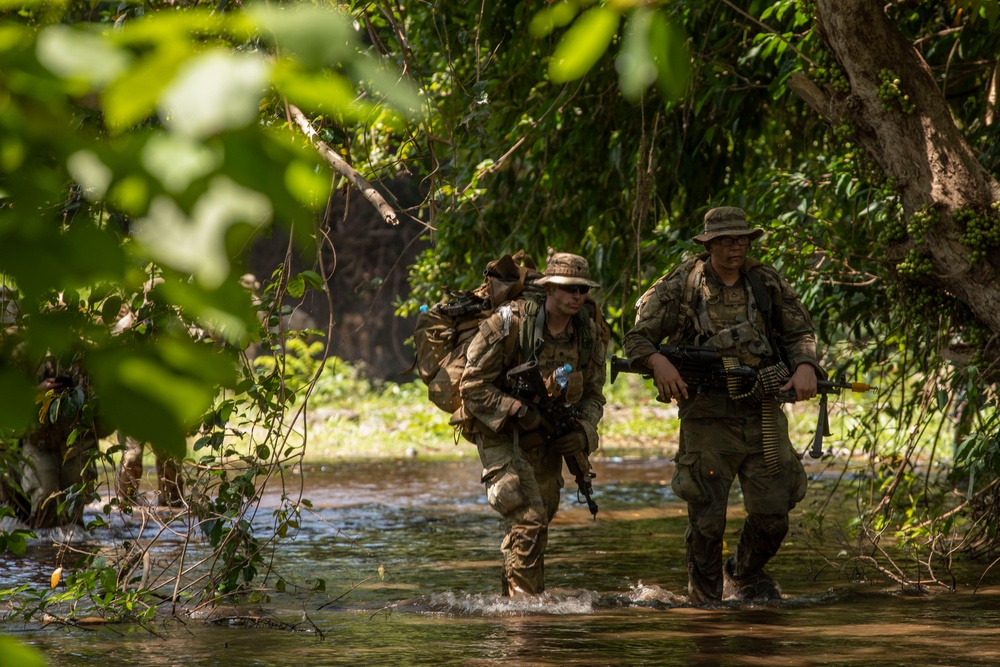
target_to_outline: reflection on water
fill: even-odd
[[[278,552],[273,567],[293,592],[273,592],[266,606],[215,609],[205,615],[161,622],[149,631],[135,627],[65,628],[5,620],[1,628],[40,648],[51,665],[175,665],[240,667],[282,665],[824,665],[1000,664],[1000,585],[945,595],[906,596],[888,584],[852,584],[817,566],[794,529],[773,565],[785,599],[761,605],[720,604],[699,610],[687,604],[683,553],[684,509],[669,491],[669,461],[598,461],[595,489],[601,510],[595,522],[570,488],[551,531],[546,567],[547,594],[533,598],[509,599],[498,597],[500,520],[486,504],[476,463],[407,463],[347,465],[305,471],[297,478],[315,513],[303,516],[301,532]],[[56,555],[41,539],[24,558],[0,557],[0,588],[30,582],[44,586]],[[735,544],[742,511],[735,495],[728,543]],[[185,539],[180,532],[162,547],[164,558]],[[269,489],[264,504],[276,507],[281,490]],[[268,511],[261,511],[258,529],[266,532]],[[322,580],[326,591],[310,591]]]

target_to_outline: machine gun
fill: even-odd
[[[507,377],[513,386],[513,395],[523,402],[535,405],[542,417],[542,428],[546,443],[553,442],[561,436],[580,429],[575,406],[553,400],[549,394],[536,360],[530,360],[508,371]],[[584,451],[564,457],[569,472],[574,476],[578,489],[578,502],[582,494],[592,516],[596,519],[598,506],[593,497],[592,479],[597,476],[591,469],[589,458]]]
[[[724,355],[716,348],[682,345],[660,345],[658,351],[676,367],[682,378],[696,393],[706,391],[724,391],[730,395],[749,392],[761,379],[761,371],[744,365],[731,365],[723,362]],[[849,382],[843,376],[838,380],[817,379],[817,393],[820,397],[820,408],[817,427],[812,446],[809,453],[812,458],[820,458],[823,452],[822,437],[831,435],[828,417],[828,394],[839,394],[843,390],[858,392],[878,391],[878,388],[865,383]],[[652,378],[652,370],[643,364],[630,364],[627,359],[612,356],[610,382],[614,382],[620,372],[640,374],[645,378]],[[798,401],[794,390],[771,392],[775,401],[789,403]],[[669,403],[669,398],[657,395],[657,401]],[[784,375],[777,386],[785,384],[790,377]]]

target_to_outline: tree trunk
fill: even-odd
[[[1000,185],[981,165],[953,121],[950,110],[924,59],[887,17],[880,0],[816,0],[816,21],[823,41],[835,55],[851,85],[849,94],[819,88],[800,74],[789,85],[819,114],[834,126],[848,120],[855,130],[854,141],[896,181],[905,220],[909,220],[916,211],[935,209],[940,219],[921,240],[910,235],[886,248],[893,267],[913,249],[932,260],[933,272],[923,280],[928,287],[946,292],[967,305],[977,319],[992,333],[991,341],[983,351],[986,359],[996,365],[1000,357],[1000,252],[987,252],[985,257],[972,262],[969,249],[960,242],[966,226],[954,216],[962,208],[993,216],[998,215],[989,205],[1000,199]],[[882,70],[892,70],[901,91],[915,107],[911,114],[901,109],[898,100],[889,100],[890,110],[884,109],[879,93]]]

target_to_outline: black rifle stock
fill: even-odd
[[[549,396],[547,388],[539,370],[537,361],[531,360],[508,371],[507,376],[512,383],[514,396],[523,402],[534,404],[542,416],[544,436],[547,443],[551,443],[563,435],[581,429],[574,406],[564,403],[558,403]],[[578,494],[583,496],[590,512],[595,519],[599,508],[593,497],[592,479],[597,476],[591,469],[589,458],[584,451],[564,457],[568,470],[574,477],[578,487]]]
[[[745,388],[750,388],[759,377],[759,370],[743,365],[725,369],[722,360],[723,356],[716,348],[680,345],[659,345],[658,352],[669,359],[678,370],[682,378],[694,392],[707,391],[729,391],[729,378],[738,378]],[[821,397],[817,428],[809,454],[813,458],[820,458],[823,452],[822,437],[831,435],[828,417],[828,394],[838,394],[843,390],[858,392],[878,391],[878,388],[865,383],[849,382],[843,377],[838,380],[817,380],[817,394]],[[613,384],[619,373],[635,373],[647,378],[652,378],[652,370],[642,363],[630,364],[628,359],[612,356],[610,379]],[[794,390],[776,392],[773,398],[779,402],[791,403],[798,401]],[[670,403],[670,398],[658,395],[656,401]],[[786,377],[781,384],[788,382]]]

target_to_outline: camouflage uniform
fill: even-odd
[[[778,550],[788,529],[788,513],[804,496],[807,481],[801,462],[789,440],[785,415],[779,407],[773,410],[780,457],[780,472],[772,476],[764,462],[761,406],[731,399],[725,392],[698,393],[689,385],[689,398],[678,398],[681,429],[672,488],[689,505],[686,544],[689,591],[694,603],[722,599],[724,582],[722,552],[729,492],[733,480],[739,477],[748,515],[735,554],[725,563],[726,580],[751,590],[757,581],[774,586],[762,569]],[[704,254],[687,260],[653,285],[639,300],[635,327],[624,337],[623,348],[630,361],[642,363],[664,342],[716,347],[754,367],[783,357],[791,370],[802,362],[818,368],[813,325],[810,316],[787,282],[773,269],[747,257],[735,285],[726,287]],[[756,272],[770,299],[770,321],[765,321],[748,273]]]
[[[58,399],[43,405],[39,421],[19,439],[17,445],[20,460],[11,467],[0,496],[29,527],[38,529],[55,527],[64,524],[82,524],[84,506],[94,497],[97,475],[93,460],[98,454],[98,439],[106,434],[99,421],[90,425],[81,418],[84,404],[91,398],[86,378],[77,367],[69,374],[75,384],[55,393]],[[56,366],[48,361],[43,367],[41,379],[56,377]],[[71,436],[76,429],[77,434],[70,443]],[[58,508],[65,503],[61,513]]]
[[[119,432],[118,443],[124,450],[117,475],[117,494],[121,500],[132,500],[137,496],[139,483],[142,477],[145,443],[130,436],[126,436]],[[158,483],[157,495],[157,504],[161,506],[178,507],[183,506],[183,474],[181,462],[171,457],[162,457],[157,454],[155,458],[155,466]]]
[[[539,431],[519,431],[516,418],[507,416],[515,401],[506,377],[507,371],[527,360],[518,342],[519,334],[525,315],[525,301],[519,300],[504,305],[482,323],[467,352],[467,366],[462,378],[461,388],[464,410],[473,418],[471,434],[477,445],[483,467],[481,480],[485,485],[490,506],[502,515],[506,533],[501,545],[504,561],[502,578],[504,595],[517,591],[533,594],[544,591],[544,554],[548,537],[548,526],[557,512],[563,480],[561,456],[548,445],[538,446]],[[598,444],[597,425],[603,415],[606,341],[602,328],[584,307],[559,336],[553,336],[542,326],[543,346],[537,357],[542,377],[549,377],[555,369],[568,363],[579,369],[581,338],[592,341],[588,362],[583,370],[583,392],[577,404],[589,451],[594,451]],[[581,326],[589,327],[588,335],[582,335]]]

